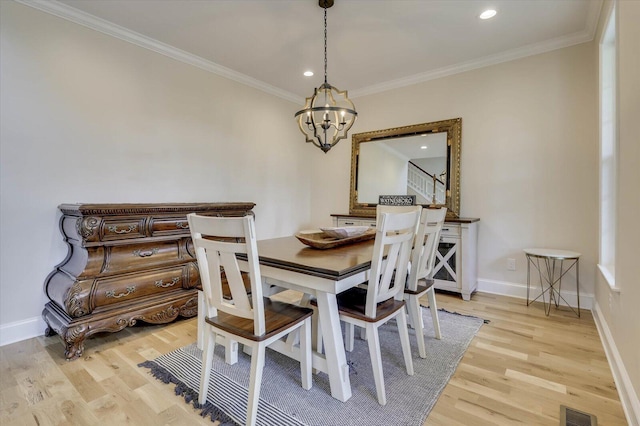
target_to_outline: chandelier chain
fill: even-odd
[[[346,91],[341,91],[328,84],[327,78],[328,70],[328,38],[327,9],[334,5],[334,0],[319,0],[319,6],[324,8],[324,84],[314,89],[314,95],[306,99],[304,109],[296,112],[295,117],[297,118],[300,131],[305,135],[306,142],[312,143],[326,153],[339,141],[346,138],[348,132],[358,115],[353,104],[347,96]]]
[[[327,81],[327,9],[325,5],[324,12],[324,82],[326,85]]]

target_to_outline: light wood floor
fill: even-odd
[[[471,302],[465,302],[457,295],[438,293],[437,300],[441,308],[490,320],[473,340],[458,368],[424,425],[559,425],[560,404],[597,415],[599,426],[627,424],[607,361],[590,312],[583,310],[581,319],[566,310],[553,311],[547,318],[540,305],[526,306],[523,300],[480,293],[473,294]],[[4,426],[23,425],[211,425],[210,420],[201,418],[194,409],[173,393],[173,385],[166,385],[155,379],[137,364],[193,342],[197,335],[195,318],[163,326],[145,325],[91,338],[86,343],[84,357],[72,362],[64,361],[63,347],[58,337],[39,337],[0,348],[0,424]]]

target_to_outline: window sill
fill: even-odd
[[[602,276],[608,284],[612,292],[620,293],[620,288],[615,286],[615,277],[609,268],[606,267],[600,264],[598,264],[598,268]]]

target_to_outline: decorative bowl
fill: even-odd
[[[321,231],[314,233],[297,233],[295,235],[299,241],[308,246],[315,249],[330,249],[339,247],[350,244],[363,242],[375,238],[376,232],[374,228],[370,228],[362,234],[355,236],[343,238],[336,238],[328,236],[327,234]]]
[[[345,238],[357,236],[362,234],[366,232],[369,228],[369,226],[344,226],[342,227],[326,227],[320,228],[325,234],[331,237],[340,239],[341,238]]]

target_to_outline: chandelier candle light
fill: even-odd
[[[327,82],[327,9],[333,6],[335,0],[319,0],[319,6],[324,9],[324,83],[314,90],[313,96],[306,99],[304,108],[295,114],[301,131],[306,136],[306,142],[312,143],[326,153],[342,139],[347,138],[347,133],[354,123],[357,116],[353,102],[347,97],[347,91],[341,91]]]

